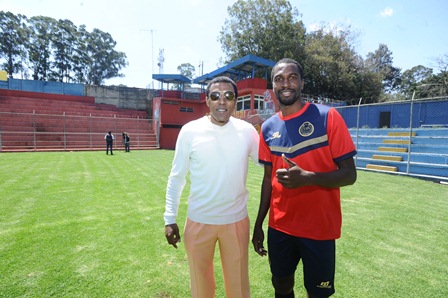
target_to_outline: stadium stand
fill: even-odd
[[[120,150],[122,145],[121,138],[122,132],[128,132],[131,138],[131,150],[159,148],[152,120],[148,118],[146,111],[125,109],[121,109],[109,104],[95,104],[95,99],[91,97],[0,89],[0,151],[6,152],[19,151],[45,151],[104,150],[105,146],[104,136],[107,131],[111,130],[116,138],[114,146]]]
[[[383,171],[414,176],[430,178],[442,180],[448,180],[448,128],[430,128],[424,127],[413,129],[411,133],[409,129],[358,129],[354,128],[350,129],[351,134],[354,141],[357,146],[358,154],[356,157],[356,166],[361,169]]]

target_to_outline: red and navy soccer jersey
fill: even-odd
[[[283,118],[280,112],[267,120],[262,125],[260,139],[259,159],[261,163],[272,166],[272,189],[269,222],[270,227],[295,236],[319,240],[336,239],[340,237],[342,218],[341,213],[339,188],[327,188],[316,186],[306,186],[294,189],[283,188],[274,175],[277,169],[288,167],[282,159],[282,153],[304,170],[315,172],[329,172],[337,169],[337,162],[356,156],[356,150],[348,130],[343,119],[335,109],[328,106],[306,103],[304,107],[295,114]]]

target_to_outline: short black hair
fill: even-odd
[[[274,72],[276,67],[280,64],[294,64],[297,66],[299,73],[300,77],[300,81],[304,79],[304,74],[302,66],[295,60],[290,58],[284,58],[280,60],[274,65],[274,66],[271,71],[271,80],[273,83],[274,79]]]
[[[206,97],[208,98],[211,85],[216,83],[220,83],[222,82],[231,84],[234,90],[235,96],[235,98],[238,98],[238,91],[236,83],[231,79],[229,77],[223,76],[213,78],[207,85],[206,90]]]

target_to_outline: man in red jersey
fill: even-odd
[[[268,254],[263,245],[264,235],[262,224],[269,210],[268,248],[273,287],[275,291],[275,297],[294,297],[294,276],[299,260],[303,261],[304,283],[309,297],[329,297],[334,293],[335,255],[335,240],[340,237],[342,219],[340,201],[340,187],[353,184],[357,176],[353,157],[356,153],[355,147],[344,121],[338,112],[333,108],[302,101],[301,94],[304,84],[302,67],[294,60],[286,58],[277,62],[271,73],[274,93],[280,104],[280,111],[262,124],[260,136],[259,160],[264,166],[264,177],[262,183],[260,206],[254,228],[252,242],[257,253],[262,256]]]

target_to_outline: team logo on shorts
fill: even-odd
[[[313,134],[314,130],[314,127],[310,122],[306,121],[308,122],[304,122],[300,127],[298,131],[301,136],[303,137],[307,137]]]
[[[323,282],[322,282],[318,285],[316,286],[319,288],[327,289],[331,289],[332,287],[331,283],[329,282],[331,281],[325,281]]]

